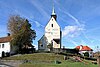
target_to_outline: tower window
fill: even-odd
[[[53,27],[53,23],[51,26]]]

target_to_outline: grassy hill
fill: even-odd
[[[9,60],[29,60],[29,61],[19,65],[19,67],[98,67],[98,65],[92,64],[91,61],[85,60],[82,61],[84,62],[76,62],[70,59],[66,60],[63,60],[64,56],[65,55],[61,55],[52,53],[36,53],[32,54],[28,54],[17,56],[13,56],[4,58],[4,59]],[[57,63],[56,60],[60,62],[60,64]]]
[[[62,63],[60,64],[51,63],[49,64],[40,64],[42,63],[36,64],[32,64],[26,63],[27,64],[22,64],[18,67],[98,67],[98,65],[90,64],[92,63],[85,64],[81,62],[72,62],[66,61],[62,61]]]
[[[63,55],[60,55],[52,53],[36,53],[32,54],[26,54],[17,56],[13,56],[4,58],[6,60],[33,60],[36,61],[34,60],[38,61],[36,60],[41,61],[46,61],[59,60],[63,60]]]

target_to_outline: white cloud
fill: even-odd
[[[34,21],[36,25],[36,27],[45,27],[37,21]]]
[[[33,20],[33,18],[30,18],[29,20],[31,24],[34,24],[35,22],[36,27],[45,27],[36,20]]]
[[[64,30],[62,32],[62,37],[67,36],[71,37],[75,37],[75,36],[79,35],[80,32],[84,30],[84,27],[74,26],[65,26]]]
[[[40,27],[41,25],[39,22],[35,21],[37,27]]]

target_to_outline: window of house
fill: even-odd
[[[2,48],[4,48],[4,44],[2,44]]]
[[[53,27],[53,24],[50,26]]]
[[[89,53],[92,54],[92,52]]]

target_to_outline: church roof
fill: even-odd
[[[11,36],[6,36],[8,37],[1,37],[0,39],[0,43],[10,42],[11,40]]]

